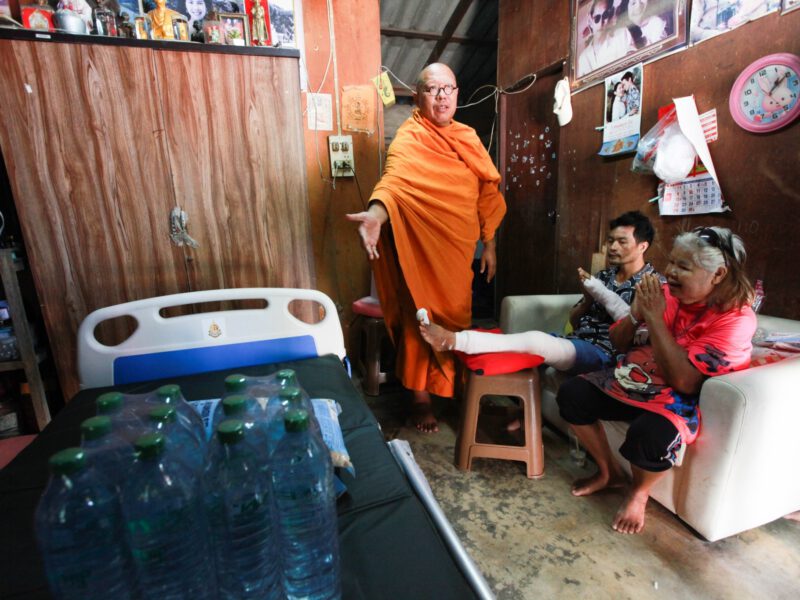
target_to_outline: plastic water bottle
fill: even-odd
[[[68,448],[53,455],[50,460],[51,477],[35,513],[35,530],[51,593],[56,600],[87,600],[104,599],[125,600],[136,597],[123,523],[116,493],[87,463],[85,450],[79,448]]]
[[[339,599],[341,595],[337,518],[333,485],[333,469],[328,449],[310,433],[308,412],[302,409],[291,409],[286,412],[285,421],[286,432],[272,458],[272,479],[282,557],[282,570],[285,593],[290,600],[303,598],[316,600]]]
[[[132,445],[139,436],[145,433],[145,427],[142,420],[139,416],[135,403],[131,398],[119,392],[107,392],[99,396],[96,400],[97,415],[111,417],[113,430],[128,441]]]
[[[120,490],[123,479],[134,459],[134,450],[132,445],[123,437],[114,432],[112,419],[107,416],[96,416],[85,420],[81,424],[81,447],[85,450],[89,464],[93,467],[113,486],[116,493]]]
[[[270,456],[274,453],[285,433],[285,417],[288,410],[293,409],[305,409],[309,416],[309,430],[312,435],[318,430],[318,424],[309,409],[303,402],[302,394],[298,388],[292,387],[283,389],[276,395],[270,398],[266,408],[267,442],[268,451]]]
[[[586,464],[586,452],[582,447],[576,435],[570,427],[568,433],[570,449],[570,454],[573,464],[578,467],[583,468]]]
[[[273,530],[273,512],[270,475],[265,468],[265,450],[252,445],[247,439],[251,434],[239,419],[227,419],[218,426],[216,434],[222,449],[206,473],[206,507],[215,554],[220,597],[225,600],[274,599],[283,598],[275,532]]]
[[[160,405],[151,409],[148,415],[149,422],[151,429],[164,434],[166,438],[166,455],[181,462],[196,474],[201,474],[205,467],[206,455],[206,446],[200,444],[187,428],[177,421],[177,414],[174,408],[168,405]]]
[[[159,387],[156,391],[155,400],[173,407],[176,411],[178,418],[186,423],[194,436],[204,445],[206,440],[205,426],[200,415],[184,398],[179,385],[175,384],[169,384]]]
[[[208,532],[203,503],[202,479],[193,475],[182,463],[172,460],[165,454],[166,438],[162,433],[154,432],[140,436],[135,445],[138,456],[123,488],[122,511],[126,524],[141,597],[145,600],[168,600],[177,599],[210,600],[216,598],[216,579],[208,541]],[[117,600],[112,594],[103,597]]]

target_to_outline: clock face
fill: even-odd
[[[766,132],[775,130],[788,124],[800,115],[800,58],[790,54],[781,54],[765,57],[746,68],[738,78],[732,90],[729,103],[732,115],[738,124],[746,130],[756,132]]]

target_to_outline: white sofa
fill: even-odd
[[[651,497],[678,516],[707,540],[714,541],[764,524],[800,509],[800,477],[796,468],[800,455],[800,390],[800,355],[778,362],[708,379],[701,390],[700,403],[702,415],[701,432],[696,442],[687,449],[681,466],[673,468],[653,489]],[[570,308],[580,295],[551,295],[508,296],[502,302],[500,325],[504,332],[513,333],[536,329],[547,332],[563,332]],[[554,394],[565,377],[553,369],[542,367],[542,414],[549,423],[565,433],[568,425],[559,416]],[[800,321],[758,315],[759,328],[771,332],[800,332]],[[624,439],[625,423],[605,422],[612,449],[616,452]],[[617,454],[618,458],[628,470],[629,464]]]

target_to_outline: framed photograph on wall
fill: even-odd
[[[649,60],[687,44],[686,0],[572,0],[571,79],[573,88],[582,88],[602,81],[607,77],[631,65]]]
[[[800,8],[800,0],[782,0],[782,7],[781,14],[784,14]]]
[[[218,18],[224,29],[225,35],[225,43],[229,45],[246,46],[250,46],[250,36],[249,32],[248,19],[246,13],[219,13]]]
[[[690,42],[695,44],[735,29],[748,22],[759,18],[777,10],[781,7],[781,0],[753,0],[746,2],[721,2],[717,0],[695,0],[692,4],[690,24]]]
[[[283,47],[297,48],[298,46],[296,31],[296,20],[294,2],[293,0],[269,0],[269,13],[271,32],[270,38],[273,45]]]

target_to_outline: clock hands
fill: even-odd
[[[775,82],[772,86],[770,90],[766,94],[771,97],[775,89],[787,78],[789,74],[788,70],[785,70],[782,76],[778,77]]]

